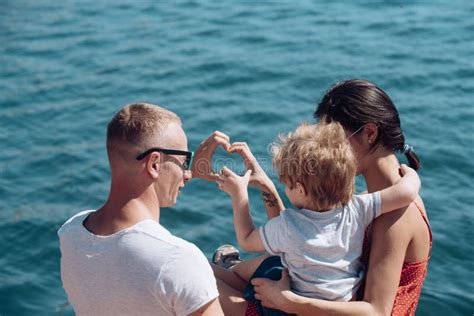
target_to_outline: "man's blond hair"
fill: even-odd
[[[321,123],[316,125],[302,124],[294,131],[285,136],[280,135],[273,159],[274,165],[278,173],[280,181],[293,188],[297,182],[301,183],[312,199],[316,211],[328,210],[346,205],[353,194],[357,163],[342,126],[335,123]]]
[[[164,131],[167,125],[174,122],[181,125],[181,121],[175,113],[156,105],[145,103],[133,103],[125,106],[116,114],[108,124],[107,133],[107,150],[110,156],[111,151],[116,150],[121,151],[122,147],[133,148],[137,151],[142,151],[150,147],[157,146],[157,135]],[[166,141],[162,139],[159,141]]]

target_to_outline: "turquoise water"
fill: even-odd
[[[0,4],[0,315],[32,315],[73,314],[60,282],[57,229],[71,215],[81,210],[100,206],[107,194],[109,179],[104,143],[106,123],[121,106],[134,101],[147,101],[165,106],[181,116],[192,149],[215,129],[226,132],[235,140],[247,141],[255,153],[264,163],[268,161],[267,146],[279,132],[287,132],[302,121],[311,121],[316,102],[330,85],[341,79],[360,77],[375,81],[390,94],[399,109],[407,141],[414,145],[422,160],[422,192],[434,234],[434,248],[417,315],[472,315],[474,311],[473,239],[474,119],[473,103],[474,89],[474,6],[472,1],[425,1],[408,4],[375,2],[330,4],[288,1],[220,3],[208,1],[190,1],[145,3],[140,1],[7,1]],[[194,179],[184,190],[176,207],[162,211],[162,223],[174,233],[197,244],[208,257],[222,243],[235,243],[229,199],[214,186]],[[251,191],[255,215],[259,224],[265,219],[257,192]],[[221,150],[216,157],[225,157]]]

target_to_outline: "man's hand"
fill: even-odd
[[[213,171],[212,166],[212,157],[215,152],[216,148],[220,145],[227,151],[229,151],[230,145],[229,140],[229,136],[219,131],[215,131],[214,133],[209,136],[206,140],[201,143],[195,153],[191,169],[193,178],[200,178],[207,181],[215,181],[218,179],[219,175]]]

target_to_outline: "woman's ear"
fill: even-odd
[[[148,159],[146,165],[147,172],[148,172],[150,176],[154,179],[158,178],[160,172],[161,166],[161,156],[159,152],[153,152],[145,159]]]
[[[378,127],[375,123],[371,122],[365,125],[363,135],[364,135],[367,142],[370,145],[374,144],[377,139],[378,135]]]

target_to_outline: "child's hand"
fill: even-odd
[[[417,186],[418,188],[419,189],[421,185],[421,182],[417,172],[416,171],[405,164],[402,164],[399,169],[399,172],[402,177],[407,178],[409,179],[412,184]]]
[[[239,176],[226,167],[224,167],[221,171],[220,175],[216,182],[217,182],[220,189],[228,193],[232,197],[236,196],[245,192],[246,193],[252,171],[248,169],[244,176]]]
[[[266,174],[251,151],[247,143],[243,142],[235,142],[230,146],[229,151],[231,153],[236,153],[240,155],[244,160],[247,169],[252,171],[251,178],[250,176],[249,184],[255,186],[259,187],[264,186],[266,181],[271,181]]]
[[[399,171],[401,178],[393,185],[380,191],[381,203],[381,210],[382,214],[408,206],[411,203],[416,199],[419,193],[421,181],[416,171],[404,164],[400,166]]]
[[[405,176],[408,173],[416,173],[416,171],[405,164],[401,164],[399,169],[399,173],[401,177]]]

